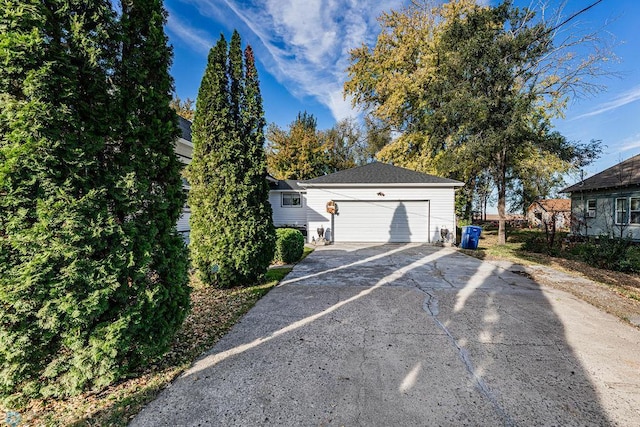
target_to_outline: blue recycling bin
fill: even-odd
[[[482,228],[478,226],[462,226],[461,244],[461,248],[466,249],[471,249],[475,250],[478,246]]]

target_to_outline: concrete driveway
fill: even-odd
[[[285,282],[265,296],[228,334],[133,420],[133,426],[188,425],[396,426],[531,425],[579,426],[640,425],[640,330],[627,325],[564,292],[542,287],[503,263],[498,265],[465,256],[452,249],[413,244],[405,245],[340,245],[320,247],[294,269]]]

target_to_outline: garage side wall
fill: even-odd
[[[306,209],[307,205],[306,194],[302,192],[299,192],[301,201],[301,205],[296,207],[282,206],[282,193],[292,193],[295,191],[279,191],[271,190],[269,194],[269,201],[272,207],[273,222],[276,227],[291,227],[298,228],[306,225],[307,217]]]
[[[334,239],[330,214],[326,212],[327,201],[334,200],[340,208],[340,201],[369,201],[373,202],[396,201],[429,201],[429,232],[428,241],[432,243],[441,240],[440,231],[443,226],[451,231],[450,241],[452,241],[455,228],[454,187],[423,188],[399,187],[353,187],[313,188],[309,187],[307,191],[307,216],[308,242],[318,238],[317,229],[321,226],[329,232],[325,237],[330,240]],[[364,211],[362,221],[367,222],[366,213]]]
[[[185,166],[191,163],[193,150],[193,146],[191,142],[179,137],[175,146],[175,152],[180,162]],[[191,210],[186,202],[176,225],[176,228],[178,232],[188,244],[189,241],[190,225],[190,220]],[[190,188],[185,178],[183,178],[183,191],[187,194]]]

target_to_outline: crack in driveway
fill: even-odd
[[[436,324],[445,334],[448,337],[449,341],[455,349],[467,372],[473,381],[476,387],[484,398],[488,400],[494,409],[502,419],[504,426],[515,426],[514,422],[504,408],[500,404],[488,385],[476,371],[473,364],[471,357],[467,351],[459,345],[456,339],[449,330],[438,318],[439,310],[438,301],[436,297],[423,289],[418,289],[426,295],[423,305],[423,309],[428,312]]]

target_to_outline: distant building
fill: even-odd
[[[551,225],[555,220],[555,229],[569,229],[571,222],[571,199],[543,199],[534,202],[528,207],[527,211],[526,218],[530,227],[544,227],[545,224]]]

